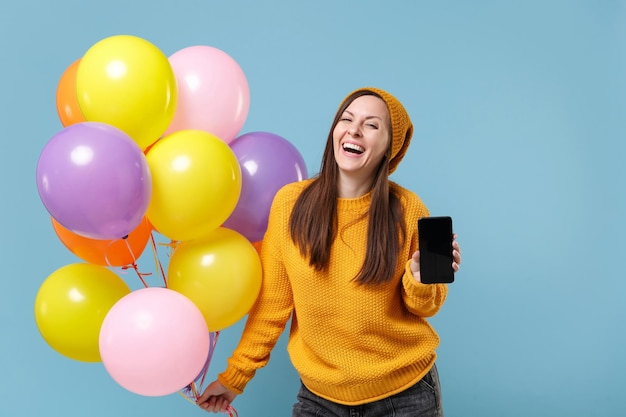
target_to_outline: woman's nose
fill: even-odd
[[[360,132],[357,127],[352,127],[348,129],[348,134],[353,137],[356,137],[360,136]]]

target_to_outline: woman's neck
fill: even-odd
[[[340,198],[357,198],[363,196],[371,190],[373,179],[369,177],[365,179],[354,176],[347,175],[344,173],[340,173],[337,185],[338,189],[338,194]]]

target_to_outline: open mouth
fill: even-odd
[[[358,154],[362,154],[365,150],[364,148],[358,145],[351,143],[344,143],[342,146],[344,150],[345,151],[349,153]]]

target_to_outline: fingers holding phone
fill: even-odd
[[[452,253],[453,257],[453,263],[452,265],[455,272],[458,272],[461,262],[461,253],[460,246],[457,241],[456,238],[456,234],[453,234],[453,240],[452,245],[453,249]]]

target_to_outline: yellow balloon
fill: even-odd
[[[106,38],[92,45],[80,60],[76,75],[76,91],[79,105],[85,119],[109,124],[126,132],[144,150],[164,133],[172,121],[177,106],[178,92],[174,72],[166,55],[150,42],[138,37],[127,35],[119,35]]]
[[[183,241],[197,238],[206,235],[221,225],[230,215],[234,209],[241,193],[242,181],[241,171],[237,157],[229,146],[218,137],[204,131],[194,130],[181,130],[165,137],[156,142],[147,153],[147,159],[152,178],[152,193],[147,215],[150,222],[158,232],[173,240]]]
[[[260,291],[262,276],[261,263],[256,249],[244,236],[230,229],[220,227],[208,235],[200,239],[180,243],[172,254],[168,268],[168,288],[180,292],[194,302],[202,313],[210,331],[218,331],[235,323],[248,313]]]
[[[125,282],[112,271],[102,266],[83,263],[68,264],[56,270],[42,284],[36,297],[34,310],[36,323],[43,338],[54,350],[72,359],[87,362],[101,362],[99,350],[99,333],[105,316],[115,303],[132,291]]]

